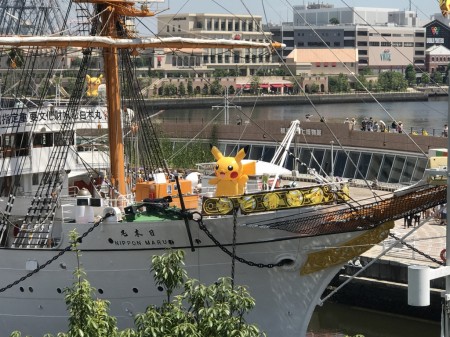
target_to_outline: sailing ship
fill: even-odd
[[[215,177],[210,181],[217,186],[215,195],[201,195],[193,191],[192,182],[172,174],[164,159],[159,141],[133,69],[132,56],[141,48],[217,47],[222,48],[276,48],[274,44],[260,42],[171,38],[137,38],[126,26],[126,18],[153,16],[153,12],[144,5],[140,10],[127,0],[76,0],[74,5],[89,17],[90,29],[82,36],[24,36],[18,34],[0,37],[0,45],[9,50],[24,50],[24,69],[30,69],[41,48],[51,49],[56,56],[67,46],[82,48],[83,56],[70,98],[61,114],[43,104],[44,93],[31,110],[25,103],[2,111],[2,143],[2,211],[0,233],[0,300],[7,304],[0,307],[0,324],[2,333],[16,330],[35,335],[65,331],[68,323],[63,290],[71,285],[77,264],[75,255],[70,253],[70,233],[75,230],[80,236],[79,248],[82,252],[82,265],[99,298],[110,300],[111,315],[117,316],[119,328],[134,326],[133,317],[149,305],[163,303],[164,295],[156,285],[152,287],[148,264],[152,255],[162,254],[168,249],[185,249],[185,264],[188,274],[203,283],[211,283],[233,270],[234,283],[246,285],[257,305],[248,318],[269,335],[283,337],[304,336],[313,312],[329,282],[345,263],[386,238],[396,219],[445,202],[446,186],[425,186],[392,198],[361,204],[350,202],[347,183],[331,181],[304,187],[276,188],[275,184],[253,191],[246,187],[255,171],[254,164],[244,162],[245,147],[226,157],[217,147],[212,149],[211,160],[215,159]],[[82,129],[108,130],[109,166],[101,175],[86,167],[85,174],[91,179],[77,189],[75,198],[70,199],[71,151],[77,148],[77,137]],[[102,50],[106,99],[104,111],[96,117],[95,108],[83,114],[85,87],[92,55],[98,49]],[[125,163],[124,154],[129,146],[123,137],[140,129],[139,152],[144,153],[137,168]],[[77,124],[81,116],[92,116],[95,127]],[[24,89],[31,73],[24,71],[18,88]],[[279,153],[284,156],[290,149],[287,145]],[[293,133],[300,125],[293,123]]]

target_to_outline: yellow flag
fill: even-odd
[[[450,0],[439,0],[440,6],[441,11],[443,16],[446,17],[449,15],[450,9]]]

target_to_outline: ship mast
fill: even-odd
[[[106,102],[107,102],[110,156],[111,182],[120,195],[126,195],[125,166],[123,136],[121,118],[120,83],[118,65],[119,49],[129,48],[134,51],[138,48],[154,48],[161,47],[177,49],[188,48],[225,48],[229,49],[256,48],[267,48],[271,50],[284,47],[284,45],[276,42],[270,43],[247,41],[241,41],[221,39],[212,39],[206,40],[174,37],[168,38],[137,38],[133,36],[127,36],[124,20],[125,17],[150,17],[156,15],[144,5],[140,10],[133,7],[135,3],[127,0],[74,0],[75,3],[88,3],[96,6],[96,12],[100,13],[100,36],[44,36],[40,37],[34,36],[0,36],[0,45],[9,46],[36,46],[61,48],[68,47],[103,48],[104,71],[106,86]],[[121,25],[124,31],[118,30]]]
[[[121,118],[120,86],[118,58],[118,48],[114,46],[103,47],[104,70],[106,86],[106,97],[108,116],[108,132],[110,151],[110,157],[111,181],[116,190],[122,195],[126,195],[126,190],[124,162],[124,148]],[[146,9],[138,10],[133,7],[133,3],[127,1],[107,0],[109,1],[97,0],[79,0],[75,2],[93,3],[97,5],[97,12],[101,13],[101,22],[100,29],[101,35],[114,38],[119,38],[119,34],[117,30],[117,25],[123,15],[137,17],[154,16],[154,13]]]

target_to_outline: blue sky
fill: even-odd
[[[362,7],[374,7],[408,9],[410,5],[410,0],[310,0],[230,0],[166,0],[165,9],[169,5],[170,9],[164,13],[175,13],[179,11],[181,13],[227,13],[227,10],[234,14],[251,14],[263,16],[263,20],[267,16],[269,21],[276,23],[283,21],[292,21],[292,10],[291,6],[311,3],[312,2],[321,2],[334,4],[335,7],[346,7],[346,5],[353,7],[357,6]],[[430,15],[440,11],[438,0],[411,0],[411,6],[413,10],[416,10],[420,18],[427,19]]]

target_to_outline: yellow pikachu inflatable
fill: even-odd
[[[87,91],[86,93],[88,97],[97,97],[98,95],[98,90],[99,86],[102,82],[103,75],[101,75],[98,77],[91,77],[90,75],[86,75],[87,85]]]
[[[248,174],[255,174],[255,162],[251,162],[243,164],[242,159],[246,156],[247,148],[242,148],[235,157],[225,157],[216,146],[211,146],[211,152],[216,160],[215,173],[216,177],[209,180],[209,184],[217,185],[215,196],[232,196],[241,195],[244,193],[245,185],[248,180]]]

